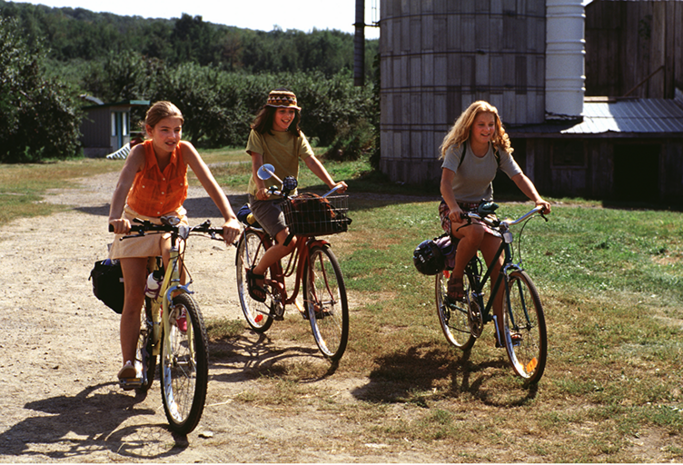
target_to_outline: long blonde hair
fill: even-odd
[[[499,148],[511,154],[513,150],[511,146],[510,140],[503,126],[496,107],[485,101],[482,100],[474,102],[460,115],[451,129],[445,137],[440,147],[440,159],[443,159],[448,149],[452,146],[460,147],[470,136],[473,123],[476,117],[481,113],[490,113],[494,115],[495,121],[495,131],[492,139],[492,143]]]

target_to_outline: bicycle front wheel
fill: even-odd
[[[173,298],[173,302],[169,314],[169,330],[164,332],[162,340],[161,361],[161,387],[164,409],[172,431],[181,434],[188,434],[197,426],[202,414],[206,397],[208,378],[208,346],[205,326],[198,305],[192,296],[184,293]]]
[[[447,293],[448,281],[450,274],[447,270],[436,275],[435,286],[437,312],[441,328],[447,341],[451,344],[465,351],[471,349],[476,339],[471,333],[471,328],[468,313],[468,307],[470,304],[472,284],[472,278],[469,273],[465,273],[463,281],[464,290],[466,295],[465,301],[453,301],[447,298]]]
[[[514,271],[509,275],[508,282],[509,294],[506,298],[504,312],[505,344],[509,358],[515,372],[529,383],[537,383],[543,374],[547,357],[547,336],[545,319],[538,291],[528,275],[523,271]]]
[[[249,325],[256,333],[263,333],[269,329],[273,322],[273,318],[271,314],[270,307],[266,302],[262,303],[252,299],[248,291],[247,282],[247,270],[260,261],[266,249],[264,244],[261,239],[261,235],[255,231],[247,229],[242,236],[237,247],[236,262],[236,272],[238,293],[242,310]]]
[[[316,343],[323,355],[331,360],[336,361],[342,357],[347,345],[349,326],[348,301],[342,273],[336,257],[328,247],[316,246],[311,249],[309,264],[304,273],[304,283],[305,307]]]

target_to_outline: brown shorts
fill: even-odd
[[[279,232],[287,228],[287,226],[281,205],[284,201],[283,199],[263,200],[257,200],[253,195],[248,195],[248,200],[252,213],[258,222],[273,239],[276,237]]]

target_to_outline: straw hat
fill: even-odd
[[[293,108],[297,110],[301,110],[297,103],[296,95],[292,92],[284,90],[274,90],[269,93],[266,105],[267,106],[278,108]]]

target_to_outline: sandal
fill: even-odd
[[[452,300],[457,301],[464,301],[465,295],[463,283],[462,278],[456,278],[452,275],[448,282],[447,291],[447,297]]]
[[[251,298],[261,303],[265,302],[266,298],[266,290],[261,286],[257,284],[257,280],[265,280],[265,275],[258,275],[253,273],[253,267],[248,269],[246,274],[248,291]]]
[[[511,332],[510,335],[511,340],[514,347],[518,346],[523,342],[523,338],[522,334],[515,332]],[[496,336],[495,348],[501,348],[505,347],[498,339]]]

